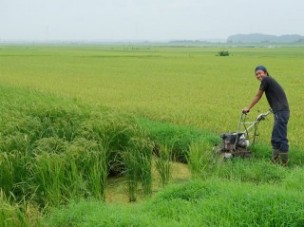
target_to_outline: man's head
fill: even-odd
[[[258,80],[262,80],[264,77],[269,76],[269,74],[265,66],[261,65],[260,65],[256,67],[255,70],[255,75]]]

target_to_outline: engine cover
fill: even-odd
[[[225,133],[221,135],[222,141],[222,148],[225,152],[226,151],[232,152],[230,151],[235,151],[239,148],[246,148],[249,146],[249,142],[246,138],[245,133],[235,132],[231,133]]]

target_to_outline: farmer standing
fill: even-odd
[[[288,102],[286,95],[283,89],[276,80],[272,78],[269,74],[267,70],[264,66],[260,65],[255,68],[255,75],[257,79],[261,82],[259,89],[257,93],[248,107],[243,109],[243,113],[248,113],[259,101],[265,92],[267,100],[274,114],[274,124],[273,128],[271,141],[272,147],[272,162],[280,162],[284,165],[287,165],[288,161],[288,152],[289,148],[287,136],[287,126],[290,114]]]

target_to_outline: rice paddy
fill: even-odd
[[[304,47],[229,47],[230,57],[216,56],[221,47],[177,47],[134,45],[124,46],[0,46],[0,225],[5,226],[200,226],[300,226],[304,224],[303,177],[304,149],[301,105],[303,101],[302,88],[304,73],[301,67],[304,62]],[[259,85],[253,75],[253,68],[259,64],[264,64],[285,89],[290,104],[291,112],[288,135],[290,143],[290,164],[286,168],[270,163],[271,149],[269,142],[272,125],[272,118],[261,123],[256,146],[252,148],[255,155],[253,159],[216,163],[212,157],[212,146],[218,142],[220,133],[236,130],[241,111],[251,100]],[[109,191],[111,183],[123,191],[132,205],[126,204],[125,199],[107,199],[108,194],[115,198],[115,193]],[[268,110],[268,104],[264,98],[247,116],[253,120],[258,113]],[[189,172],[179,181],[179,168],[186,167],[175,162],[188,163]]]

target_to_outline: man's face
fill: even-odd
[[[255,73],[256,78],[260,81],[266,76],[267,76],[267,73],[262,70],[257,70]]]

